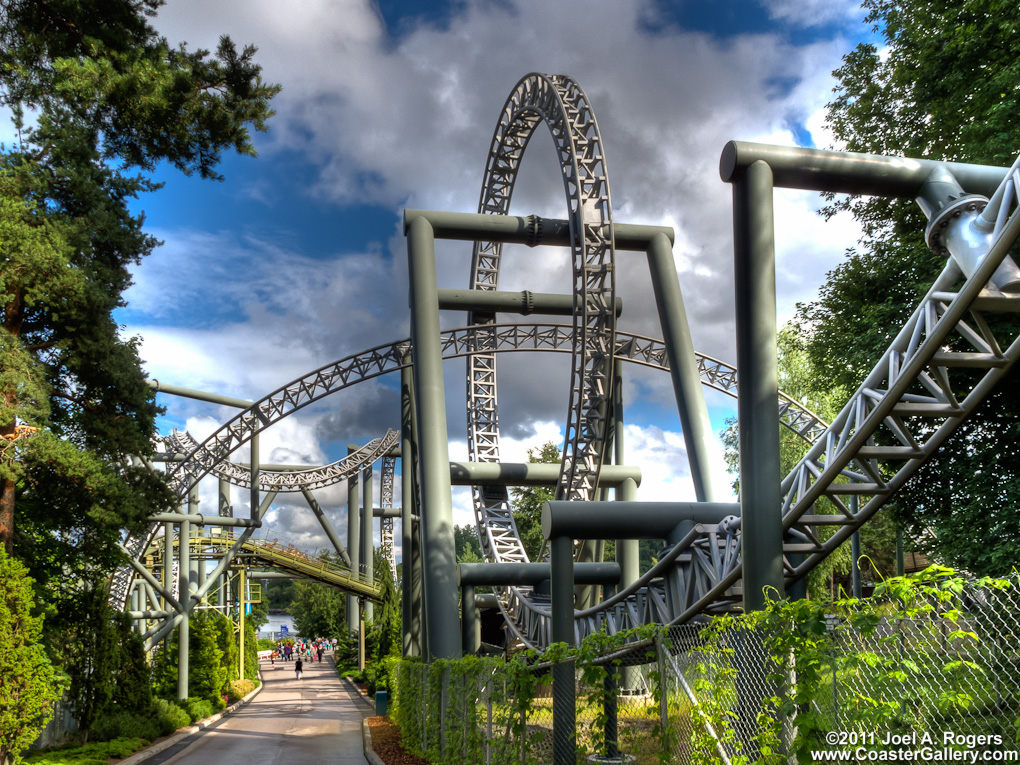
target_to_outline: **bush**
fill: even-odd
[[[137,739],[142,739],[148,742],[161,735],[155,719],[149,715],[122,711],[107,715],[93,722],[90,735],[98,741],[108,742],[122,738]]]
[[[156,699],[153,703],[153,718],[160,735],[170,735],[178,729],[189,725],[191,721],[187,712],[177,705],[164,699]]]
[[[190,718],[190,722],[194,722],[211,716],[214,712],[212,701],[208,699],[194,698],[190,698],[179,702]]]
[[[83,746],[65,745],[41,750],[25,756],[22,761],[27,765],[105,765],[110,758],[122,759],[147,745],[144,740],[137,738],[119,738],[106,742],[93,742]]]
[[[228,683],[227,690],[227,695],[229,703],[235,703],[243,698],[257,687],[256,683],[251,680],[244,679],[242,680],[235,680]]]

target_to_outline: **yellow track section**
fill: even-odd
[[[277,545],[259,540],[248,539],[242,545],[234,560],[242,559],[249,565],[260,565],[281,570],[339,588],[357,596],[378,602],[382,600],[382,588],[363,576],[359,576],[345,567],[329,563]],[[232,546],[233,541],[220,536],[210,537],[194,537],[190,539],[191,552],[193,556],[207,557],[214,551],[224,553]],[[161,546],[156,546],[149,551],[160,556]],[[179,542],[175,537],[174,546]],[[259,578],[254,573],[251,578]]]

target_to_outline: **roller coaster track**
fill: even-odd
[[[382,437],[373,440],[341,459],[328,465],[282,471],[259,470],[258,481],[260,491],[276,491],[281,493],[309,491],[337,484],[358,473],[382,458],[399,443],[399,432],[389,429]],[[210,473],[242,488],[249,488],[251,484],[251,472],[248,468],[226,461],[222,461],[211,467]],[[188,433],[174,429],[165,440],[169,448],[176,453],[191,454],[199,447],[199,443]]]
[[[347,568],[306,556],[298,551],[289,550],[272,543],[259,540],[247,539],[241,545],[234,560],[243,560],[252,565],[264,565],[341,589],[354,595],[380,602],[383,588]],[[193,537],[188,541],[194,555],[223,555],[229,547],[222,537],[207,536],[203,537]],[[154,545],[147,550],[146,559],[158,563],[162,555],[162,546]],[[179,544],[179,540],[175,537],[174,544]]]
[[[780,402],[783,422],[814,444],[783,483],[784,566],[787,585],[799,580],[863,524],[916,472],[1020,357],[1018,322],[995,322],[990,316],[1020,311],[1020,298],[988,287],[990,277],[1020,233],[1020,215],[1011,210],[1018,173],[1007,190],[993,197],[1004,201],[986,257],[962,286],[955,265],[943,272],[871,374],[828,428],[787,399]],[[480,205],[482,213],[506,214],[523,151],[539,121],[545,121],[553,134],[567,191],[574,269],[574,325],[495,324],[493,315],[473,313],[471,326],[441,333],[442,357],[468,356],[469,449],[477,461],[499,461],[494,353],[506,350],[571,351],[573,359],[565,445],[557,497],[575,500],[590,499],[597,485],[605,438],[612,360],[619,357],[653,366],[665,366],[661,344],[616,331],[613,310],[613,224],[601,139],[586,96],[569,77],[529,74],[512,91],[493,139]],[[575,612],[576,638],[597,630],[616,631],[650,622],[682,623],[702,614],[735,609],[741,596],[740,519],[733,516],[716,525],[697,525],[633,585],[595,607]],[[186,461],[169,469],[169,482],[178,497],[259,430],[338,389],[397,370],[409,362],[407,339],[366,351],[324,367],[259,401],[193,449]],[[526,561],[504,490],[475,489],[477,519],[487,559],[503,562]],[[549,641],[550,603],[524,587],[504,591],[501,605],[513,632],[530,646]],[[498,242],[476,245],[471,286],[479,290],[497,290],[500,256]],[[699,358],[704,383],[732,393],[736,380]],[[814,506],[823,496],[837,509],[834,514],[817,513]],[[529,226],[539,237],[542,221],[531,217]],[[145,549],[148,539],[138,539],[128,549]]]
[[[357,383],[399,370],[410,364],[409,339],[405,338],[357,353],[327,365],[273,392],[222,426],[218,431],[187,453],[185,460],[171,467],[171,486],[179,498],[187,497],[188,490],[261,429],[270,425],[308,405]],[[464,357],[479,345],[478,332],[484,333],[486,343],[499,352],[569,352],[572,348],[572,326],[554,323],[498,324],[481,328],[465,327],[443,331],[442,337],[443,359]],[[614,357],[650,368],[669,371],[666,352],[661,340],[618,331]],[[825,430],[825,422],[792,399],[780,393],[778,406],[782,424],[805,440],[813,441]],[[737,373],[733,365],[698,353],[697,362],[703,385],[733,396],[737,389]],[[132,574],[125,566],[116,572],[111,588],[110,603],[120,609],[124,609]],[[130,538],[124,546],[136,558],[150,546],[159,527],[154,526]],[[503,540],[512,528],[512,517],[508,519],[492,518],[493,538]],[[367,468],[367,457],[351,467],[352,471]],[[500,560],[512,560],[508,555]]]

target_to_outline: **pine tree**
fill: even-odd
[[[278,86],[263,83],[250,45],[239,51],[229,38],[222,38],[215,54],[169,44],[148,22],[163,0],[0,0],[0,104],[12,110],[20,139],[0,153],[0,527],[2,545],[27,563],[49,599],[74,598],[63,583],[89,576],[101,577],[117,563],[116,542],[120,533],[173,501],[157,476],[132,460],[150,455],[158,411],[141,369],[136,339],[123,336],[112,315],[130,282],[130,270],[159,243],[143,231],[143,216],[130,212],[132,199],[159,188],[149,175],[160,162],[213,180],[224,150],[255,155],[250,130],[264,130]]]

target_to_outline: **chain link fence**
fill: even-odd
[[[961,750],[996,735],[1004,747],[1016,750],[1020,712],[1020,594],[1015,586],[999,590],[968,587],[929,613],[909,609],[912,618],[876,613],[868,630],[859,630],[846,619],[828,618],[814,641],[820,652],[799,671],[811,674],[811,695],[794,703],[786,691],[799,679],[793,675],[796,657],[777,663],[766,634],[744,629],[727,630],[713,640],[704,635],[704,625],[687,624],[663,630],[655,637],[606,653],[569,658],[573,687],[556,691],[551,663],[472,658],[453,662],[402,662],[397,675],[395,713],[406,747],[437,765],[470,765],[595,762],[654,763],[727,763],[746,757],[749,762],[760,761],[768,746],[788,747],[798,729],[809,723],[820,749],[831,742],[822,732],[865,735],[880,743],[887,732],[916,743],[926,734],[939,743],[951,732]],[[562,723],[557,734],[555,708]]]

